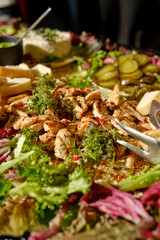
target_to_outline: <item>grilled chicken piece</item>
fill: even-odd
[[[80,96],[79,95],[76,99],[76,101],[74,103],[74,108],[76,119],[81,119],[83,115],[87,110],[88,112],[88,107],[86,103],[85,104],[85,100],[84,97]]]
[[[22,104],[25,105],[26,104],[28,99],[29,99],[29,96],[25,96],[27,97],[24,97],[18,100],[13,101],[10,105],[10,106],[14,107],[18,107]]]
[[[74,137],[73,135],[68,129],[64,128],[60,130],[59,131],[57,134],[55,142],[55,149],[54,147],[55,152],[55,156],[58,158],[64,159],[65,160],[68,156],[73,147],[74,143]]]
[[[25,112],[17,108],[13,108],[12,106],[12,112],[16,115],[23,117],[28,117],[28,114]]]
[[[45,121],[44,124],[44,129],[45,131],[53,134],[56,135],[60,129],[64,128],[66,126],[62,123],[57,121]]]
[[[85,100],[87,101],[96,100],[101,100],[101,94],[99,90],[94,90],[96,91],[91,92],[85,96]]]
[[[53,109],[49,108],[45,110],[44,114],[47,115],[50,120],[54,120],[58,121],[59,119],[58,115],[56,113]]]
[[[71,88],[66,90],[65,97],[66,98],[67,97],[68,98],[69,97],[81,95],[83,94],[83,90],[79,88],[77,88],[71,87]]]
[[[27,117],[29,115],[27,113],[17,108],[15,108],[9,105],[4,105],[3,108],[4,111],[8,113],[14,113],[16,115],[24,117]]]
[[[22,129],[25,127],[29,127],[35,123],[38,119],[38,116],[34,117],[26,117],[23,122],[21,126],[21,130]]]
[[[112,110],[116,108],[119,104],[120,100],[120,94],[119,94],[120,92],[119,85],[115,85],[114,88],[106,102],[107,107],[108,107]]]
[[[135,108],[131,106],[128,102],[124,102],[124,104],[123,105],[126,110],[128,110],[128,111],[130,114],[131,115],[138,119],[140,121],[144,121],[146,117],[147,116],[145,116],[140,113],[135,109],[133,109]]]
[[[54,135],[50,133],[43,133],[45,134],[39,135],[39,139],[42,143],[46,144],[47,142],[53,138],[54,138]]]
[[[98,123],[96,119],[95,118],[95,117],[87,115],[88,116],[82,117],[82,118],[80,122],[81,123],[78,123],[77,127],[78,131],[83,131],[84,129],[84,131],[90,126],[88,125],[94,124],[96,127],[98,124]]]
[[[135,157],[133,155],[129,155],[126,160],[126,161],[125,165],[128,170],[134,170]]]
[[[77,124],[80,122],[78,121],[74,122],[72,124],[72,122],[68,124],[67,129],[73,134],[75,134],[77,131]]]
[[[24,120],[24,117],[18,116],[16,116],[12,124],[12,127],[16,130],[20,130],[21,128],[21,126]]]
[[[105,104],[102,104],[104,103],[97,100],[96,99],[93,105],[93,113],[95,117],[97,117],[102,120],[103,119],[104,121],[107,116],[108,118],[108,112],[107,108]]]
[[[28,96],[27,94],[20,94],[18,95],[17,95],[13,97],[11,97],[7,99],[7,103],[9,104],[13,102],[21,99]]]
[[[43,128],[43,126],[44,122],[42,121],[35,123],[30,126],[31,129],[32,127],[32,129],[37,131],[38,132],[42,130]]]

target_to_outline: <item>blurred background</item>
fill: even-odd
[[[160,8],[160,0],[47,0],[43,1],[23,0],[0,0],[0,22],[7,21],[8,19],[20,16],[25,24],[30,25],[49,7],[53,8],[49,14],[37,27],[46,27],[55,28],[61,30],[69,30],[81,35],[82,31],[90,32],[103,41],[107,38],[110,38],[111,42],[141,48],[146,48],[160,50],[160,22],[159,18]]]

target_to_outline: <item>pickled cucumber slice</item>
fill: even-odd
[[[120,73],[119,76],[121,79],[122,80],[137,79],[139,79],[143,74],[138,68],[137,70],[131,73]]]
[[[119,71],[122,73],[131,73],[137,70],[138,68],[138,64],[135,60],[131,59],[128,59],[126,60],[119,65]]]
[[[123,62],[128,59],[133,59],[133,55],[131,54],[128,54],[124,55],[120,55],[118,58],[118,63],[119,65]]]
[[[156,73],[160,72],[160,67],[155,65],[151,63],[150,63],[146,65],[142,68],[143,73],[152,72],[152,73],[155,72],[153,73],[157,72]]]
[[[107,64],[104,66],[93,75],[98,78],[102,75],[108,72],[110,72],[114,70],[115,68],[116,67],[112,64]]]
[[[133,55],[134,60],[136,60],[139,66],[143,66],[147,64],[147,62],[148,64],[150,60],[148,56],[144,54],[137,54]]]
[[[116,84],[120,84],[120,80],[117,78],[113,78],[107,81],[99,81],[99,85],[103,87],[112,87],[116,85]]]
[[[107,72],[104,74],[99,76],[98,79],[100,81],[104,81],[108,80],[112,78],[116,78],[114,77],[118,76],[118,71],[116,70],[112,70],[114,71]]]

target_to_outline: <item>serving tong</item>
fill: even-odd
[[[152,137],[146,135],[130,127],[129,127],[122,123],[117,119],[115,119],[116,123],[125,131],[131,136],[145,143],[148,147],[148,151],[143,150],[125,141],[119,140],[117,140],[118,143],[125,147],[134,152],[148,161],[154,164],[156,164],[160,163],[160,141]],[[160,102],[153,100],[151,105],[149,118],[151,122],[156,128],[160,128]]]

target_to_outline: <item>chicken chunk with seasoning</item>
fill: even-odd
[[[68,129],[64,128],[60,130],[59,131],[57,134],[55,142],[55,149],[54,147],[55,152],[55,156],[58,158],[64,159],[64,160],[66,159],[73,148],[74,142],[74,137],[73,135]]]

